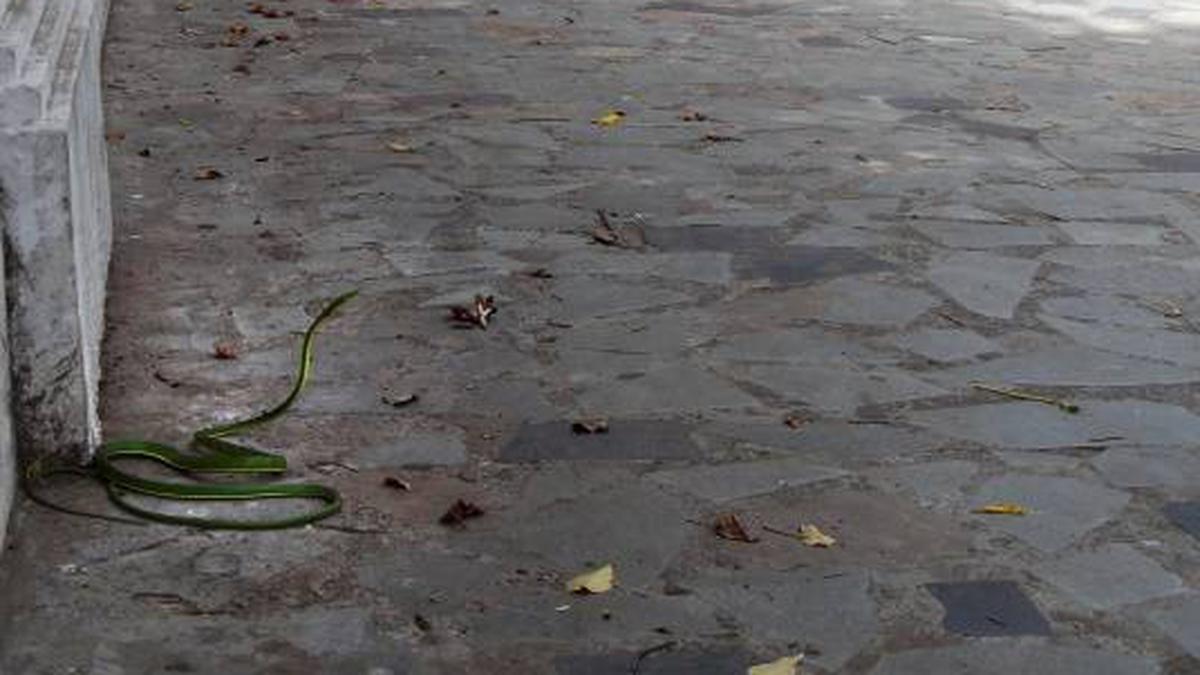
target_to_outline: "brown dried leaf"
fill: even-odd
[[[693,110],[686,110],[680,114],[679,119],[686,122],[701,122],[706,121],[710,118],[705,113]]]
[[[589,418],[574,421],[571,426],[573,432],[578,435],[603,434],[608,432],[608,420],[604,418]]]
[[[214,180],[222,178],[225,175],[220,171],[213,167],[201,167],[196,170],[193,175],[194,180]]]
[[[394,476],[386,476],[382,482],[382,485],[389,488],[407,492],[412,490],[411,484],[404,480]]]
[[[719,537],[723,539],[748,543],[756,543],[760,538],[750,536],[735,514],[723,514],[717,517],[713,525],[713,532]]]
[[[222,341],[214,345],[213,357],[219,360],[233,360],[239,358],[237,344],[229,341]]]
[[[793,412],[795,413],[790,413],[784,417],[783,422],[786,426],[792,429],[800,429],[812,422],[812,418],[806,414]]]
[[[485,514],[485,511],[474,503],[459,499],[442,515],[439,521],[442,525],[457,527],[463,526],[466,520],[479,517]]]
[[[704,135],[703,140],[710,143],[743,142],[744,139],[730,135],[724,135],[711,132]]]
[[[489,324],[491,316],[497,311],[495,301],[493,296],[476,295],[471,307],[456,306],[450,307],[450,320],[464,324],[470,324],[486,330]]]
[[[644,233],[639,226],[633,225],[614,227],[611,223],[606,213],[598,208],[596,212],[598,221],[596,226],[592,229],[591,234],[594,241],[603,245],[631,249],[639,249],[644,247],[646,242]]]

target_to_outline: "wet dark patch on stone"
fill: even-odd
[[[1050,635],[1050,627],[1046,619],[1014,581],[974,581],[968,582],[934,583],[925,585],[931,594],[942,604],[945,610],[943,625],[948,632],[969,636]]]
[[[894,265],[853,249],[841,248],[794,246],[764,248],[738,256],[734,261],[735,274],[742,279],[766,279],[776,284],[800,284],[842,276],[892,270]]]
[[[1200,173],[1200,153],[1194,152],[1180,152],[1178,153],[1139,153],[1128,155],[1146,167],[1158,172],[1171,173]]]
[[[772,14],[785,9],[785,5],[770,5],[766,4],[752,5],[710,5],[688,0],[665,0],[644,5],[641,9],[646,11],[661,10],[709,14],[736,17],[751,17]]]
[[[908,124],[935,127],[942,127],[948,124],[955,124],[961,131],[981,137],[991,137],[1006,140],[1012,140],[1032,143],[1038,140],[1040,130],[1026,127],[988,122],[961,117],[953,114],[941,114],[925,112],[905,118],[902,122]]]
[[[648,228],[645,231],[647,242],[655,248],[665,251],[698,251],[751,252],[771,248],[781,243],[784,233],[767,228],[728,227],[716,224],[681,227],[670,227]]]
[[[901,96],[885,99],[886,103],[896,109],[929,112],[938,112],[970,109],[972,106],[962,100],[950,97],[934,97]]]
[[[1163,512],[1172,523],[1198,539],[1200,539],[1200,501],[1170,502],[1163,508]]]
[[[802,45],[806,47],[829,48],[844,48],[855,47],[856,45],[847,42],[840,37],[828,35],[822,35],[806,38],[802,38],[800,41]]]
[[[568,420],[550,422],[523,425],[512,440],[500,451],[501,461],[516,462],[550,460],[626,460],[649,459],[685,459],[698,457],[702,452],[691,438],[689,425],[673,421],[639,420],[611,420],[606,433],[575,434]]]
[[[692,649],[676,651],[665,649],[649,653],[638,661],[640,652],[596,655],[575,655],[560,657],[554,661],[555,672],[564,675],[609,675],[634,672],[634,663],[638,663],[636,673],[643,675],[728,675],[732,673],[743,673],[754,660],[743,651],[703,651]]]

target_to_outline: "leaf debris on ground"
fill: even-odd
[[[710,118],[705,113],[694,110],[684,110],[679,116],[679,120],[687,122],[701,122],[706,121]]]
[[[744,139],[734,136],[712,132],[708,132],[703,136],[703,140],[709,143],[718,143],[743,142]]]
[[[630,249],[639,249],[644,247],[646,243],[645,234],[641,227],[637,225],[614,226],[611,222],[607,213],[601,209],[596,209],[597,223],[591,231],[591,236],[594,241],[602,245]]]
[[[198,180],[214,180],[222,178],[225,175],[219,170],[214,167],[209,167],[208,166],[198,168],[193,174],[193,179]]]
[[[1081,410],[1078,405],[1064,400],[1035,394],[1015,388],[992,385],[973,381],[970,386],[976,389],[1016,399],[1041,403],[1056,407],[1067,413],[1075,414]]]
[[[604,418],[586,418],[572,422],[571,427],[572,432],[579,435],[604,434],[608,432],[609,428],[608,420]]]
[[[390,141],[386,144],[386,147],[393,152],[400,154],[405,154],[414,152],[415,148],[403,138],[397,138]]]
[[[214,345],[213,357],[219,360],[233,360],[239,357],[237,345],[233,342],[229,341],[221,341]]]
[[[1028,512],[1024,506],[1014,503],[1006,502],[999,502],[985,505],[974,510],[973,512],[979,514],[999,515],[1022,516],[1026,515]]]
[[[412,490],[411,484],[407,481],[395,476],[388,476],[383,479],[382,484],[384,487],[407,492]]]
[[[451,506],[439,519],[439,523],[443,525],[455,527],[462,527],[467,520],[479,517],[485,514],[484,510],[474,503],[460,499],[458,499]]]
[[[713,533],[720,538],[732,541],[737,541],[747,543],[754,543],[759,541],[759,538],[750,535],[735,514],[729,513],[717,516],[712,526]]]
[[[803,523],[794,533],[767,525],[762,526],[765,531],[795,539],[808,546],[819,548],[829,548],[838,542],[836,538],[824,532],[815,524]]]
[[[625,119],[627,115],[624,111],[617,109],[612,109],[605,112],[596,118],[592,120],[592,124],[604,128],[612,128],[621,124]]]
[[[583,573],[569,580],[566,584],[567,592],[584,595],[605,593],[611,590],[615,583],[615,571],[613,565],[610,563]]]
[[[810,415],[802,413],[794,412],[786,415],[783,420],[784,425],[792,429],[799,429],[809,424],[813,421]]]
[[[450,319],[460,324],[471,325],[487,330],[491,316],[496,312],[496,304],[493,296],[476,295],[471,306],[467,307],[459,306],[450,307]]]
[[[747,675],[799,675],[799,667],[804,657],[803,653],[798,655],[786,656],[772,662],[751,666],[747,671]]]
[[[381,396],[382,402],[396,408],[402,408],[417,402],[419,399],[419,395],[411,393],[398,395],[386,393]]]

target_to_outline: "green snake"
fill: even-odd
[[[128,519],[84,512],[50,502],[32,488],[31,481],[58,473],[85,473],[103,484],[112,503],[123,510],[150,521],[210,529],[264,530],[301,526],[329,517],[341,509],[341,497],[336,490],[322,485],[307,483],[286,483],[176,482],[147,478],[123,471],[117,465],[121,460],[138,459],[154,461],[185,474],[281,474],[287,470],[287,461],[283,456],[254,449],[225,439],[278,418],[294,404],[310,377],[314,365],[313,346],[318,329],[339,307],[358,293],[354,291],[335,297],[313,320],[304,334],[296,376],[289,394],[277,405],[253,417],[204,428],[194,432],[192,439],[193,452],[184,452],[172,446],[151,441],[131,440],[105,442],[98,449],[91,465],[85,468],[59,468],[43,470],[36,464],[25,472],[25,489],[33,501],[63,512],[131,523]],[[314,509],[285,517],[261,519],[235,519],[182,515],[157,511],[141,506],[128,499],[130,492],[168,500],[227,501],[281,499],[317,500],[321,503]]]

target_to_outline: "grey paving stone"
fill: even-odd
[[[1081,408],[1079,414],[1067,414],[1054,407],[1040,403],[1019,401],[958,408],[911,412],[905,417],[914,424],[933,429],[943,434],[999,447],[1026,449],[1062,447],[1106,439],[1110,442],[1167,445],[1186,444],[1200,432],[1200,417],[1179,406],[1135,400],[1101,401],[1072,400]]]
[[[907,215],[924,219],[973,224],[982,223],[1001,224],[1006,221],[1002,215],[967,204],[955,203],[950,204],[919,206],[909,211]],[[1037,228],[1022,228],[1032,231],[1037,231]]]
[[[793,430],[772,417],[769,421],[712,423],[702,427],[699,433],[707,437],[707,444],[720,446],[722,440],[729,445],[759,447],[786,451],[838,466],[885,460],[932,451],[946,444],[956,443],[940,436],[898,424],[854,424],[839,420],[818,420]]]
[[[1012,318],[1017,306],[1031,288],[1033,278],[1040,264],[1036,261],[998,256],[970,251],[951,254],[932,263],[927,273],[929,280],[958,303],[970,311],[987,316],[1004,319]]]
[[[697,283],[723,285],[729,284],[733,280],[732,254],[721,252],[642,253],[582,251],[562,256],[548,266],[552,273],[558,276],[585,274],[609,276],[630,276],[640,278],[655,278],[688,281]]]
[[[810,645],[820,652],[806,657],[806,662],[834,673],[871,641],[870,637],[879,626],[875,604],[869,592],[870,576],[862,570],[847,569],[835,572],[739,572],[712,575],[687,583],[697,598],[709,606],[729,624],[736,625],[739,632],[764,642],[796,643],[801,646]]]
[[[660,471],[648,474],[648,479],[700,498],[718,502],[735,500],[803,485],[807,485],[832,480],[846,476],[847,472],[837,469],[813,464],[804,457],[751,462],[737,462]]]
[[[999,352],[1001,348],[989,339],[967,330],[925,328],[897,336],[894,341],[901,348],[937,362],[948,363],[970,359],[980,355]]]
[[[731,361],[824,364],[833,362],[886,363],[897,361],[896,357],[873,350],[847,336],[843,332],[825,329],[821,327],[807,327],[796,329],[789,328],[722,337],[710,351],[711,357]]]
[[[938,222],[921,222],[911,225],[921,234],[944,246],[961,249],[986,249],[1013,246],[1045,246],[1053,243],[1053,239],[1043,230],[1037,227],[993,224],[973,224]]]
[[[1042,315],[1081,321],[1098,321],[1111,326],[1131,326],[1149,329],[1160,329],[1176,327],[1179,323],[1163,316],[1162,311],[1155,311],[1145,305],[1129,299],[1107,294],[1088,294],[1083,296],[1060,297],[1044,299],[1040,304]]]
[[[752,656],[740,650],[705,651],[693,648],[683,649],[676,647],[651,653],[639,660],[640,652],[632,651],[614,654],[565,656],[556,658],[554,662],[554,672],[563,675],[613,675],[617,673],[633,672],[636,663],[637,672],[647,675],[726,675],[743,672],[756,662]],[[658,644],[665,644],[671,640],[665,637]],[[656,646],[650,643],[646,649]]]
[[[1148,618],[1193,657],[1200,658],[1200,631],[1196,631],[1200,623],[1200,594],[1192,594],[1167,607],[1158,609],[1148,612]]]
[[[1019,503],[1028,509],[1028,514],[1020,517],[977,515],[976,519],[990,527],[1010,534],[1043,551],[1054,552],[1068,547],[1089,531],[1116,517],[1132,497],[1128,492],[1115,490],[1075,478],[1048,476],[1010,474],[996,477],[984,484],[975,496],[980,505],[1001,502]]]
[[[665,492],[650,481],[616,486],[545,504],[521,505],[496,518],[499,535],[510,552],[520,551],[538,556],[558,568],[565,578],[596,565],[613,563],[620,584],[631,588],[644,588],[653,585],[691,533],[685,521],[693,515],[680,499]]]
[[[555,281],[555,292],[561,300],[552,312],[559,319],[569,321],[589,319],[678,304],[691,303],[695,298],[684,293],[653,287],[646,284],[620,283],[581,277],[571,277]]]
[[[847,363],[843,365],[818,366],[792,365],[749,365],[731,369],[731,374],[777,393],[789,401],[802,401],[813,409],[829,413],[849,416],[862,406],[881,404],[942,396],[949,392],[896,369],[878,368],[867,370]]]
[[[903,490],[916,495],[919,505],[925,508],[944,509],[960,505],[964,502],[963,488],[980,470],[979,465],[973,462],[958,460],[943,461],[882,468],[872,470],[866,473],[872,482],[887,490]]]
[[[691,364],[680,364],[657,369],[612,381],[582,386],[575,396],[579,405],[587,415],[616,416],[645,416],[663,414],[699,412],[716,409],[740,409],[753,408],[759,405],[756,399],[727,381]]]
[[[943,626],[949,632],[973,637],[988,636],[1050,635],[1050,625],[1040,611],[1014,581],[971,581],[963,582],[931,583],[925,587],[943,605],[945,612]]]
[[[700,450],[691,439],[690,426],[676,421],[663,420],[610,419],[607,434],[577,434],[572,431],[570,421],[564,420],[522,425],[514,438],[501,449],[499,457],[501,461],[516,462],[548,460],[628,460],[651,459],[686,459],[699,457]]]
[[[906,287],[880,283],[858,278],[841,278],[815,286],[747,296],[738,299],[730,309],[734,321],[743,313],[752,313],[774,318],[817,319],[828,322],[872,326],[902,326],[908,324],[939,302],[925,291]]]
[[[1169,503],[1163,507],[1163,512],[1172,523],[1198,539],[1200,539],[1200,501],[1182,501]]]
[[[461,464],[466,458],[466,448],[461,430],[440,432],[433,431],[405,430],[397,434],[394,440],[384,443],[362,447],[355,451],[351,456],[351,463],[363,468],[428,466]]]
[[[1110,448],[1091,460],[1091,464],[1101,473],[1110,485],[1123,488],[1165,488],[1182,489],[1200,484],[1200,459],[1190,447],[1146,446]]]
[[[1151,657],[1113,652],[1090,648],[1053,645],[1036,638],[978,640],[962,645],[912,650],[886,655],[870,675],[1009,675],[1021,673],[1032,675],[1155,675],[1161,672],[1159,664]]]
[[[859,247],[863,248],[884,246],[900,243],[900,238],[872,228],[842,225],[815,225],[797,234],[787,241],[788,245],[810,247]]]
[[[1083,604],[1095,609],[1106,610],[1178,593],[1185,590],[1182,580],[1128,544],[1111,544],[1095,550],[1077,553],[1040,563],[1033,568],[1034,573],[1063,590]]]
[[[855,249],[831,249],[824,247],[785,246],[764,248],[742,254],[737,259],[734,266],[739,279],[765,279],[776,285],[803,284],[830,278],[890,270],[895,266]]]
[[[1160,224],[1071,221],[1057,223],[1057,227],[1065,232],[1076,244],[1095,246],[1119,246],[1123,245],[1146,246],[1156,246],[1170,243],[1168,236],[1172,230]]]
[[[1192,367],[1200,366],[1200,335],[1190,333],[1125,326],[1112,326],[1101,323],[1085,323],[1047,315],[1040,315],[1040,319],[1051,328],[1083,344],[1100,349],[1136,357],[1169,362]]]
[[[926,379],[945,385],[956,384],[965,385],[971,381],[1006,382],[1012,384],[1065,386],[1119,386],[1165,384],[1178,384],[1200,381],[1200,370],[1083,347],[1056,347],[1025,354],[991,360],[985,363],[966,365],[928,374]]]

